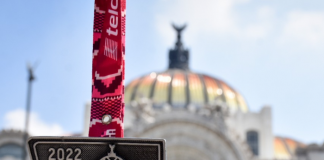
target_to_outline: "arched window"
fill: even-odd
[[[9,143],[11,144],[7,144],[0,146],[0,159],[21,159],[22,153],[22,147],[16,144]]]
[[[258,132],[254,131],[248,131],[246,135],[246,139],[249,146],[250,146],[251,150],[252,151],[254,155],[259,155],[259,139]]]

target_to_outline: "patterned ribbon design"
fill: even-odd
[[[92,93],[91,114],[89,130],[89,137],[123,137],[124,133],[123,125],[124,111],[124,84],[125,62],[125,31],[126,9],[126,0],[95,0],[94,17],[93,44],[93,56],[92,85]],[[102,117],[106,115],[110,115],[112,119],[110,123],[108,124],[102,122]]]

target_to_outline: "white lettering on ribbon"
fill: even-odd
[[[115,137],[116,133],[115,134],[116,129],[108,129],[106,132],[106,136],[111,137]]]

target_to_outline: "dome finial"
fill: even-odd
[[[176,48],[181,49],[182,49],[181,34],[181,32],[185,29],[187,25],[185,24],[182,26],[181,27],[177,26],[173,23],[172,24],[173,28],[177,31],[177,37]]]
[[[169,51],[169,69],[178,69],[189,70],[188,59],[189,61],[189,54],[188,50],[184,50],[183,45],[181,39],[181,35],[182,31],[186,28],[187,25],[185,24],[181,26],[176,26],[176,25],[172,23],[172,27],[174,28],[177,33],[177,40],[175,48]]]

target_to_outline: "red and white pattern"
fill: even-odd
[[[93,40],[93,57],[92,84],[92,93],[91,114],[89,130],[89,137],[123,137],[124,98],[124,85],[125,63],[125,33],[126,11],[126,0],[95,0],[94,17]],[[102,116],[107,114],[111,115],[113,121],[109,124],[102,123]]]

